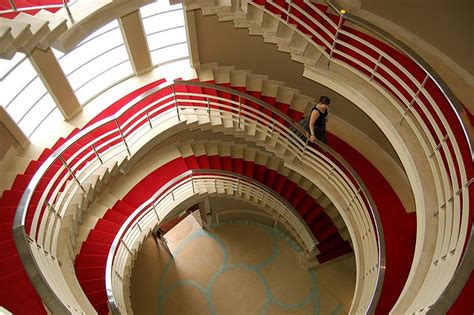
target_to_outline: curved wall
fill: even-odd
[[[472,31],[474,28],[474,21],[472,17],[472,12],[474,12],[474,2],[469,0],[445,1],[403,0],[362,0],[362,9],[366,10],[374,14],[387,19],[402,27],[430,43],[465,69],[472,75],[474,72],[474,46],[472,43]]]
[[[289,86],[297,88],[307,95],[317,98],[321,95],[328,95],[331,99],[330,112],[351,123],[372,139],[386,151],[395,160],[400,164],[397,155],[388,141],[372,120],[353,104],[343,97],[331,90],[317,83],[302,76],[304,69],[302,64],[292,61],[287,53],[279,52],[274,44],[264,44],[262,36],[249,36],[247,29],[235,29],[231,22],[219,22],[216,16],[203,16],[199,11],[195,11],[199,53],[201,64],[217,62],[221,66],[232,65],[239,69],[252,69],[253,73],[260,73],[269,75],[270,79],[283,81]],[[219,38],[219,41],[209,41],[205,38]],[[332,128],[329,123],[328,128]]]

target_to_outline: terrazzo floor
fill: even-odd
[[[191,214],[165,236],[174,260],[162,246],[158,247],[153,239],[147,239],[136,261],[131,280],[131,296],[132,308],[135,314],[209,314],[213,315],[290,314],[348,314],[355,284],[355,271],[353,256],[347,256],[316,270],[307,270],[299,264],[300,247],[278,230],[257,223],[238,221],[215,225],[208,231],[202,230]]]

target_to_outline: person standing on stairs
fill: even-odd
[[[330,102],[330,98],[326,96],[321,96],[319,100],[318,104],[315,105],[311,111],[310,117],[309,126],[310,135],[309,140],[311,143],[315,143],[317,139],[323,142],[323,143],[327,143],[326,136],[326,123],[328,119],[328,110]]]

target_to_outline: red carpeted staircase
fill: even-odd
[[[104,278],[107,256],[115,235],[131,213],[147,200],[161,187],[176,176],[186,170],[184,162],[181,158],[170,162],[162,166],[150,174],[134,187],[130,191],[122,200],[118,200],[115,205],[104,214],[89,233],[87,238],[83,243],[80,252],[77,256],[75,262],[75,268],[77,277],[87,297],[99,314],[108,314],[108,309]]]
[[[349,26],[346,20],[337,15],[329,13],[326,5],[305,2],[300,0],[290,1],[294,6],[290,9],[288,2],[281,0],[254,0],[253,2],[278,16],[281,22],[292,25],[301,32],[307,34],[315,44],[321,47],[331,58],[336,59],[350,66],[358,73],[386,89],[399,102],[398,106],[403,110],[416,112],[427,129],[427,134],[433,138],[435,143],[446,143],[447,147],[440,150],[441,158],[437,161],[448,170],[448,163],[446,155],[456,156],[456,149],[452,141],[456,138],[462,157],[462,164],[454,161],[454,170],[457,178],[456,189],[468,183],[460,183],[460,167],[465,167],[468,182],[473,178],[474,172],[470,147],[464,134],[463,127],[444,92],[431,76],[413,58],[389,45],[357,28]],[[403,269],[400,278],[394,271],[393,278],[389,275],[385,280],[386,285],[377,312],[385,314],[396,299],[400,292],[409,269],[412,255],[406,262],[396,258],[397,262],[388,264],[395,267],[390,270]],[[405,244],[413,244],[416,225],[412,217],[402,229],[409,234],[399,233]],[[472,209],[469,213],[467,235],[469,235],[474,216]],[[454,135],[447,139],[443,139],[448,124]],[[390,246],[389,260],[393,261],[397,249]],[[474,202],[474,190],[469,186],[469,196],[470,204]],[[393,238],[397,231],[389,232],[388,238]],[[452,191],[445,197],[449,199],[457,191]],[[390,231],[391,226],[386,220],[384,225]],[[412,245],[408,245],[407,253],[412,253]],[[338,43],[334,42],[333,37],[337,34]],[[357,171],[362,175],[366,171],[362,169]],[[440,111],[445,121],[438,117]],[[472,121],[472,116],[467,112],[467,117]],[[438,127],[440,131],[436,133],[434,125]],[[429,98],[433,100],[434,106],[430,103]],[[331,25],[328,20],[332,21],[336,25]],[[455,181],[454,176],[448,180]],[[332,53],[333,48],[339,51]],[[386,272],[392,273],[387,267]],[[386,211],[392,215],[393,211]],[[341,26],[339,31],[337,25]],[[390,290],[387,284],[390,283]],[[309,18],[313,18],[317,23]],[[405,217],[401,215],[399,219]],[[358,64],[356,60],[363,65]]]
[[[40,298],[31,284],[22,264],[17,251],[12,231],[13,222],[16,210],[22,196],[31,178],[52,151],[46,148],[43,153],[37,160],[32,160],[24,172],[16,177],[11,189],[4,191],[0,201],[0,269],[2,273],[0,277],[0,304],[16,314],[46,314],[46,312]],[[43,191],[49,177],[45,177],[43,181],[38,185],[38,191]],[[32,218],[31,215],[27,217],[27,226],[29,226]],[[32,202],[33,206],[38,201],[38,197],[33,197]]]
[[[377,312],[384,313],[389,311],[402,291],[410,269],[414,251],[416,236],[416,218],[414,213],[407,214],[400,200],[388,183],[369,161],[347,144],[333,135],[328,135],[328,141],[331,147],[347,160],[354,169],[362,178],[377,205],[384,229],[387,261],[386,265],[384,285]],[[302,117],[302,113],[292,110],[289,104],[277,106],[281,111],[295,119]],[[236,87],[228,83],[223,85],[257,97],[261,97],[260,93],[246,90],[243,86]],[[337,236],[333,236],[326,240],[343,245],[342,239]],[[237,165],[233,167],[235,172],[242,173],[243,166]],[[228,98],[227,92],[215,91],[218,96]],[[265,100],[272,105],[277,103],[274,98],[266,97]],[[326,248],[325,240],[318,245],[319,250]],[[317,258],[331,260],[333,256],[326,257],[323,253]],[[316,224],[311,224],[312,229],[317,229],[321,227]],[[305,220],[311,217],[314,213],[305,215]],[[342,252],[350,250],[346,247]],[[226,165],[233,165],[228,161]],[[206,83],[214,83],[212,80]]]
[[[250,161],[228,157],[222,157],[201,155],[175,161],[167,167],[161,167],[159,180],[150,175],[139,184],[140,188],[131,190],[124,199],[120,201],[101,218],[89,235],[76,259],[75,265],[78,278],[86,294],[98,312],[104,313],[108,311],[105,292],[104,273],[106,257],[112,241],[115,234],[131,212],[154,193],[164,183],[186,169],[201,168],[213,168],[227,170],[246,175],[267,184],[291,203],[300,213],[309,225],[319,242],[318,248],[321,253],[317,256],[320,262],[328,261],[352,250],[348,242],[343,240],[331,220],[315,200],[286,178],[272,170],[268,169],[261,165],[257,165]],[[19,175],[10,191],[5,191],[2,199],[10,209],[11,213],[15,210],[19,200],[30,178],[48,156],[66,140],[61,138],[51,150],[45,150],[38,161],[33,161],[24,174]],[[270,97],[263,96],[257,92],[251,91],[252,96],[265,98],[268,103],[273,105],[296,119],[300,118],[302,114],[291,109],[288,104],[280,104]],[[113,114],[126,102],[119,100],[113,108],[108,108],[100,118]],[[222,97],[231,97],[228,93],[217,91],[216,94]],[[141,93],[137,92],[127,96],[128,101]],[[71,149],[71,155],[74,150],[80,149],[80,145]],[[245,88],[239,87],[240,91],[245,92]],[[79,131],[75,130],[70,136],[71,137]],[[158,84],[149,84],[149,87],[154,87]],[[11,226],[11,222],[6,224]]]
[[[203,155],[197,156],[192,155],[185,158],[179,158],[167,163],[152,172],[132,188],[123,199],[118,201],[97,223],[90,232],[86,240],[82,245],[81,250],[75,261],[76,274],[84,291],[94,307],[101,314],[107,313],[105,283],[104,277],[107,255],[115,235],[130,214],[165,184],[170,180],[189,169],[223,169],[248,176],[267,184],[291,203],[304,216],[305,220],[310,226],[317,239],[321,242],[318,246],[322,252],[317,256],[321,263],[352,251],[348,242],[342,239],[332,221],[314,199],[307,194],[293,182],[262,165],[255,165],[253,161],[246,161],[236,158]]]
[[[205,168],[224,170],[250,177],[274,190],[290,203],[302,216],[319,242],[318,247],[320,251],[317,258],[320,263],[323,263],[352,251],[351,245],[339,235],[338,230],[328,215],[315,199],[308,194],[294,182],[289,179],[285,176],[277,173],[277,171],[270,169],[265,165],[257,164],[255,162],[229,156],[209,155],[203,155],[196,156],[192,155],[185,157],[186,166],[190,169],[207,169]]]
[[[16,314],[42,314],[46,313],[40,298],[32,286],[20,260],[13,238],[12,229],[13,221],[18,204],[30,180],[46,159],[57,149],[69,139],[78,133],[81,129],[76,129],[66,138],[60,138],[51,149],[45,148],[37,160],[32,160],[23,173],[17,175],[10,189],[4,191],[0,200],[0,269],[2,273],[0,280],[0,304]],[[88,151],[83,149],[95,137],[88,134],[61,155],[65,160],[69,160],[72,156],[76,156],[68,162],[71,167],[81,167],[93,158],[90,157],[79,163]],[[161,79],[131,93],[118,102],[107,108],[102,115],[95,117],[88,125],[113,114],[129,101],[146,90],[154,87],[166,81]],[[47,174],[53,174],[61,165],[61,161],[56,161],[51,168],[41,180],[35,190],[29,209],[33,209],[37,204],[40,196],[52,178]],[[95,140],[96,150],[101,153],[111,146],[100,140]],[[29,211],[26,218],[26,231],[30,232],[33,211]],[[97,237],[99,232],[95,232],[96,234],[90,237]],[[76,153],[82,148],[83,153]],[[106,131],[100,129],[95,132]],[[111,226],[109,232],[114,231]],[[107,304],[103,305],[107,309]]]
[[[251,177],[267,185],[279,193],[297,209],[304,218],[319,241],[318,248],[322,254],[317,255],[320,262],[328,261],[352,250],[348,242],[343,240],[331,220],[314,200],[293,182],[262,165],[256,164],[252,161],[222,156],[193,155],[183,159],[177,159],[154,171],[130,191],[123,199],[118,201],[97,223],[86,239],[75,262],[77,276],[84,291],[97,311],[102,314],[108,312],[105,291],[104,273],[106,257],[114,236],[128,215],[165,183],[187,169],[210,168],[227,170]],[[416,223],[414,214],[407,214],[397,196],[379,172],[362,156],[347,144],[334,136],[328,135],[330,146],[349,161],[352,166],[365,182],[377,205],[384,228],[387,256],[387,266],[383,291],[377,312],[388,312],[400,293],[410,269],[415,239]],[[14,249],[11,233],[2,233],[0,243],[2,247],[1,255],[2,270],[9,270],[2,279],[3,283],[0,294],[3,305],[20,314],[27,307],[14,298],[17,291],[11,289],[11,285],[6,285],[11,277],[23,274],[24,281],[18,281],[18,285],[29,283]],[[66,140],[62,139],[50,150],[45,150],[38,161],[32,161],[25,172],[17,177],[11,190],[5,191],[0,201],[2,211],[0,213],[1,224],[5,227],[11,226],[15,209],[30,178],[52,151]],[[290,104],[280,104],[274,98],[260,94],[256,91],[246,91],[245,87],[233,87],[262,99],[297,120],[301,117],[302,113],[291,108]],[[44,312],[40,301],[30,284],[29,289],[33,298],[29,298],[28,309]],[[97,116],[102,118],[114,113],[127,101],[120,100],[112,107]],[[230,98],[229,93],[208,89],[204,92],[226,98]],[[137,92],[127,95],[128,101],[141,93]],[[196,88],[185,88],[187,92],[201,92]],[[3,303],[4,296],[6,301],[12,299],[12,303]],[[44,188],[42,183],[37,189]],[[159,83],[148,85],[154,87]]]

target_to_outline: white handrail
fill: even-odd
[[[71,195],[80,190],[84,190],[83,182],[93,170],[101,167],[101,163],[113,156],[126,151],[130,155],[139,138],[160,127],[156,122],[179,121],[187,108],[194,108],[186,104],[193,93],[173,93],[175,86],[196,85],[237,95],[272,111],[274,115],[281,117],[286,125],[298,128],[290,118],[257,99],[234,90],[211,85],[188,82],[178,82],[173,85],[152,89],[133,100],[115,115],[90,126],[73,137],[49,157],[34,176],[22,197],[14,222],[14,229],[18,234],[15,240],[20,248],[25,245],[25,227],[27,212],[34,192],[43,175],[53,171],[56,185],[63,185],[65,177],[73,179],[64,193]],[[247,105],[242,105],[239,114],[235,113],[238,103],[228,99],[225,104],[221,104],[218,98],[211,102],[210,112],[204,115],[219,115],[223,120],[225,115],[235,122],[239,122],[245,129],[256,122],[255,128],[272,138],[279,150],[289,150],[293,159],[299,159],[325,177],[329,176],[341,193],[341,202],[345,203],[353,213],[354,234],[365,234],[373,219],[376,224],[371,230],[370,237],[354,243],[354,252],[367,255],[366,259],[361,259],[361,272],[365,273],[376,267],[377,273],[376,281],[371,287],[377,288],[381,286],[384,262],[383,255],[383,238],[379,227],[380,223],[370,196],[353,170],[331,149],[323,144],[318,144],[321,151],[311,148],[294,135],[285,125],[258,111]],[[60,189],[51,190],[54,185],[50,183],[35,210],[35,233],[29,232],[29,237],[34,246],[45,246],[37,241],[36,232],[45,237],[48,246],[54,249],[62,216],[66,213],[69,197],[65,202]],[[56,301],[69,301],[68,306],[78,304],[66,297],[69,293],[59,288],[64,288],[65,280],[49,279],[59,276],[55,273],[49,273],[48,262],[33,259],[26,248],[21,260],[33,270],[27,274],[31,277],[37,274],[48,278],[36,287],[41,296],[61,296]],[[90,157],[89,163],[74,162],[74,158],[65,159],[58,175],[53,167],[68,150],[75,144],[87,135],[92,134],[105,134],[99,141],[97,138],[85,144],[89,149],[83,152]],[[91,146],[98,147],[103,141],[110,146],[100,153]],[[199,106],[199,100],[194,100],[196,110],[205,109],[209,102]],[[44,214],[45,208],[48,204],[60,208]],[[374,303],[376,295],[368,294],[370,302],[365,300],[361,303]],[[140,105],[148,98],[158,98],[150,103]],[[47,305],[53,309],[60,309],[62,302],[57,305]],[[199,98],[211,98],[215,96],[200,94]],[[129,110],[133,111],[131,117],[124,116]],[[367,282],[360,278],[360,283],[366,286]],[[47,287],[58,281],[59,286]],[[355,187],[350,177],[360,186]],[[371,253],[372,258],[368,259],[367,253]],[[101,154],[100,161],[96,152]],[[38,230],[36,225],[41,222]],[[52,237],[47,233],[57,235]],[[361,298],[366,298],[366,292]],[[122,117],[127,117],[124,122]]]
[[[356,73],[375,86],[394,103],[401,115],[400,124],[406,120],[419,139],[424,152],[429,158],[428,162],[432,171],[439,200],[439,232],[432,266],[425,282],[426,299],[417,301],[419,306],[412,306],[414,312],[432,304],[452,275],[460,259],[463,247],[469,240],[468,229],[472,229],[472,223],[468,223],[470,210],[467,186],[472,180],[472,163],[474,156],[472,141],[465,127],[466,122],[460,113],[462,110],[452,92],[427,63],[405,45],[379,28],[353,15],[342,13],[341,7],[331,0],[326,1],[336,12],[336,16],[374,33],[401,54],[407,56],[424,74],[424,78],[416,78],[414,73],[382,47],[372,44],[368,39],[360,36],[346,27],[338,32],[379,55],[378,58],[364,52],[346,40],[339,37],[317,20],[321,18],[327,20],[328,16],[306,0],[300,1],[287,1],[289,8],[282,7],[272,0],[264,1],[255,0],[248,3],[259,8],[285,24],[306,39],[332,62],[336,62]],[[368,63],[358,59],[340,49],[338,45],[342,45],[367,59]],[[314,29],[294,15],[295,11],[306,16],[318,29]],[[389,67],[397,68],[409,81],[408,85],[401,76]],[[321,48],[314,39],[307,36],[307,32],[325,45]],[[454,130],[459,127],[463,135],[459,138]],[[338,60],[337,55],[346,58],[349,62]],[[289,18],[299,25],[287,24]],[[452,125],[453,119],[447,119],[452,113],[456,122]],[[267,3],[278,11],[265,8]],[[390,78],[385,77],[380,71],[386,71]],[[441,107],[442,102],[446,102],[449,108]],[[406,113],[412,113],[413,117],[408,118]],[[329,23],[330,27],[335,28],[334,23]],[[377,79],[386,86],[378,84]]]
[[[206,190],[210,193],[218,193],[219,188],[225,190],[230,189],[236,197],[241,197],[242,192],[248,189],[252,195],[258,194],[262,196],[261,202],[267,205],[289,223],[296,233],[301,236],[302,240],[297,242],[309,252],[314,248],[316,241],[301,217],[287,201],[261,184],[256,183],[251,179],[245,176],[235,174],[231,172],[218,170],[194,170],[188,171],[173,179],[146,201],[130,215],[117,234],[109,251],[106,269],[106,289],[111,312],[115,314],[126,313],[128,303],[123,294],[124,271],[129,262],[135,258],[135,250],[143,240],[156,225],[167,220],[175,207],[187,199],[195,197],[203,198],[202,189]]]

